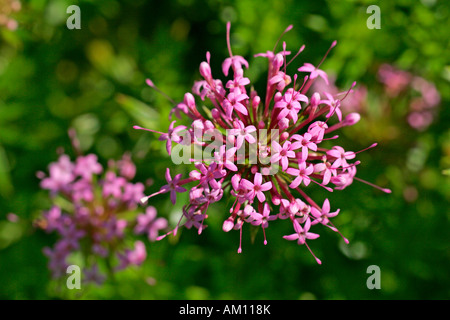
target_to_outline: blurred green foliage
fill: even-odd
[[[22,2],[22,10],[14,16],[20,25],[16,31],[0,29],[0,295],[1,299],[106,298],[129,299],[450,299],[449,265],[450,139],[450,41],[450,5],[446,0],[412,0],[380,1],[381,29],[366,28],[368,1],[256,1],[250,0],[222,1],[176,0],[166,1],[72,0],[30,0]],[[278,37],[290,23],[295,28],[284,37],[289,49],[295,52],[303,43],[307,47],[293,65],[292,72],[304,62],[318,63],[334,39],[339,42],[321,68],[336,76],[338,86],[347,89],[354,80],[368,88],[367,108],[361,121],[356,126],[340,130],[342,145],[357,151],[376,141],[379,147],[360,154],[359,177],[392,189],[394,193],[387,195],[356,181],[344,191],[326,194],[314,187],[310,192],[320,203],[326,196],[341,212],[334,222],[351,242],[347,247],[333,232],[325,232],[311,245],[324,264],[318,267],[305,248],[283,240],[281,236],[290,232],[283,223],[273,223],[267,231],[269,245],[263,246],[260,233],[252,243],[249,233],[244,232],[243,254],[237,254],[239,233],[224,233],[221,228],[227,204],[223,201],[210,209],[208,227],[200,237],[195,231],[183,230],[179,235],[149,245],[149,256],[143,268],[121,272],[116,279],[100,287],[93,286],[79,292],[60,292],[51,281],[42,247],[53,244],[54,238],[33,228],[32,221],[48,204],[46,192],[41,191],[35,174],[57,158],[58,147],[72,153],[67,128],[76,128],[84,151],[96,153],[104,164],[111,158],[118,159],[126,150],[131,152],[139,170],[137,179],[153,181],[147,192],[157,191],[164,180],[164,170],[171,162],[157,136],[132,130],[135,124],[166,131],[171,102],[144,84],[147,77],[177,102],[199,77],[198,66],[210,50],[213,70],[217,75],[226,56],[225,21],[232,21],[232,45],[234,53],[247,57],[251,65],[247,75],[254,81],[265,81],[265,60],[252,55],[272,49]],[[377,68],[385,62],[418,75],[435,84],[442,97],[437,116],[426,131],[420,132],[409,127],[401,107],[409,101],[396,102],[388,114],[380,106],[385,94],[377,78]],[[152,198],[152,204],[175,225],[181,210],[182,197],[172,206],[167,196]],[[81,30],[68,30],[66,8],[73,3],[81,7]],[[381,268],[381,290],[370,290],[366,287],[367,269],[372,264]],[[18,214],[19,222],[11,222],[6,219],[8,213]],[[187,168],[173,167],[179,173],[187,174]]]

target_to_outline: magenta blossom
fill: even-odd
[[[150,241],[154,241],[157,239],[159,230],[165,229],[168,225],[167,220],[163,218],[157,217],[157,213],[155,208],[151,206],[148,206],[145,214],[139,214],[137,217],[137,224],[134,229],[135,233],[139,234],[146,233]]]
[[[324,203],[322,207],[322,210],[317,209],[316,207],[312,207],[311,210],[311,214],[316,218],[312,221],[312,225],[319,223],[321,223],[325,225],[329,223],[331,221],[328,219],[338,215],[340,209],[334,212],[330,213],[330,204],[328,199],[325,199]]]
[[[302,67],[298,68],[298,71],[305,72],[309,72],[310,74],[310,79],[314,79],[318,77],[319,75],[328,85],[328,77],[326,73],[322,70],[318,69],[313,65],[309,63],[305,63]]]
[[[130,181],[135,173],[135,168],[129,155],[125,155],[119,162],[110,161],[108,168],[104,169],[95,154],[79,155],[73,163],[67,154],[62,154],[56,162],[49,165],[50,176],[46,177],[43,172],[39,172],[38,176],[41,180],[41,187],[51,192],[52,207],[41,215],[35,222],[36,226],[49,233],[55,233],[59,236],[53,248],[46,247],[43,252],[49,258],[48,266],[54,278],[59,278],[66,275],[66,267],[71,264],[75,255],[82,256],[86,264],[83,268],[85,272],[84,282],[90,282],[99,284],[106,280],[105,268],[110,268],[110,272],[125,268],[130,265],[140,265],[146,257],[145,245],[140,241],[136,242],[134,249],[128,249],[126,243],[129,236],[145,233],[152,242],[157,238],[158,232],[167,227],[167,219],[156,217],[156,211],[152,206],[148,207],[145,214],[140,214],[139,201],[144,195],[144,185],[140,183],[134,183]],[[118,259],[119,264],[116,268],[112,268]]]
[[[270,215],[270,208],[267,202],[264,204],[264,208],[262,213],[259,213],[254,210],[250,213],[251,219],[251,224],[256,226],[260,225],[262,228],[264,232],[264,244],[267,245],[267,241],[265,237],[265,230],[269,225],[269,221],[272,221],[277,219],[276,215]]]
[[[167,168],[166,171],[165,177],[168,184],[161,187],[160,191],[153,194],[149,196],[141,198],[141,202],[145,203],[148,199],[158,194],[169,192],[170,192],[170,198],[173,204],[177,203],[176,202],[176,193],[179,192],[183,192],[187,191],[186,189],[180,186],[181,181],[181,174],[178,174],[172,179],[169,168]]]
[[[282,147],[278,142],[274,141],[273,140],[272,151],[271,162],[273,163],[277,163],[281,161],[283,171],[287,169],[289,164],[289,158],[295,158],[296,156],[295,151],[294,153],[295,147],[290,141],[286,141]]]
[[[254,181],[253,183],[246,179],[242,179],[240,183],[244,188],[248,190],[247,197],[250,202],[253,202],[255,195],[262,204],[264,202],[266,198],[263,192],[266,191],[270,190],[272,187],[272,182],[268,182],[262,183],[263,181],[262,175],[259,173],[255,173],[254,177]]]
[[[307,239],[311,240],[316,239],[320,236],[318,234],[309,232],[310,227],[311,225],[311,221],[310,219],[306,219],[306,221],[304,225],[304,227],[302,227],[298,221],[299,220],[294,219],[293,223],[295,232],[294,234],[283,236],[283,238],[290,241],[295,240],[297,240],[298,244],[301,245],[305,244],[307,246],[311,253],[315,258],[318,263],[321,264],[321,260],[316,257],[312,252],[306,242]]]
[[[357,152],[347,151],[329,141],[339,138],[333,133],[339,129],[357,123],[360,115],[344,115],[341,109],[345,97],[352,92],[351,88],[345,96],[327,89],[309,92],[314,82],[320,78],[328,84],[328,74],[319,67],[336,43],[332,43],[324,58],[316,65],[305,63],[297,71],[308,73],[300,82],[297,74],[289,75],[287,69],[306,47],[302,46],[290,60],[286,59],[291,53],[283,42],[281,51],[276,53],[278,42],[273,50],[254,55],[268,60],[268,73],[264,92],[257,92],[253,83],[244,73],[249,64],[245,58],[233,54],[230,42],[230,23],[227,27],[227,42],[229,55],[222,64],[222,72],[227,79],[222,80],[214,75],[211,66],[211,54],[207,51],[206,60],[200,63],[199,72],[202,78],[194,83],[191,94],[186,92],[182,105],[175,105],[172,111],[187,118],[186,130],[177,133],[184,138],[182,143],[172,140],[176,145],[169,154],[174,162],[195,165],[186,180],[177,176],[159,191],[143,199],[171,191],[170,197],[174,203],[175,193],[189,191],[189,198],[183,207],[183,213],[175,229],[157,238],[161,239],[170,234],[175,234],[180,227],[196,228],[200,234],[206,227],[207,211],[212,204],[225,198],[230,204],[229,213],[223,218],[222,231],[239,230],[240,239],[238,253],[242,253],[242,233],[248,228],[262,227],[266,244],[265,230],[268,226],[269,221],[282,220],[292,224],[296,233],[285,237],[289,240],[297,240],[298,244],[306,244],[306,240],[316,239],[318,234],[309,232],[313,220],[315,229],[333,217],[325,203],[321,209],[309,195],[312,188],[320,187],[327,192],[344,189],[355,180],[364,181],[354,176],[360,161],[351,162],[356,156]],[[171,126],[162,139],[170,137],[173,130]],[[292,30],[290,25],[284,32]],[[386,192],[391,191],[374,186]]]

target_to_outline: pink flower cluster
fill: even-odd
[[[12,17],[12,14],[21,10],[21,2],[18,0],[0,0],[0,26],[4,26],[8,29],[13,31],[17,29],[18,25],[17,21]]]
[[[429,127],[434,118],[434,110],[440,103],[441,97],[434,84],[421,77],[400,69],[388,64],[382,64],[378,71],[378,77],[380,82],[384,84],[385,91],[390,98],[407,95],[413,95],[410,99],[407,120],[409,125],[416,130],[422,131]]]
[[[66,275],[66,270],[74,253],[81,253],[84,261],[83,281],[88,282],[102,283],[107,277],[99,268],[98,261],[107,261],[104,272],[112,272],[123,269],[131,265],[141,266],[147,255],[145,244],[139,240],[135,241],[133,249],[125,246],[126,236],[131,233],[147,235],[149,240],[154,241],[158,235],[158,231],[167,227],[167,221],[163,218],[158,218],[154,207],[148,206],[145,213],[139,213],[139,201],[144,195],[144,184],[131,182],[137,169],[127,153],[119,162],[110,161],[109,166],[105,171],[95,154],[79,155],[73,163],[67,154],[61,154],[57,162],[49,164],[49,175],[39,171],[37,175],[41,180],[40,185],[42,189],[49,190],[52,204],[51,208],[43,213],[36,221],[36,225],[49,233],[54,232],[58,233],[58,239],[53,248],[47,247],[43,250],[49,261],[48,266],[54,279]]]
[[[360,118],[358,113],[342,114],[341,104],[348,94],[336,96],[328,92],[308,92],[315,79],[321,78],[328,84],[328,74],[319,68],[329,51],[335,46],[335,41],[317,67],[307,62],[297,70],[307,75],[300,81],[297,74],[289,75],[286,69],[305,48],[301,47],[288,62],[287,57],[292,53],[286,50],[286,42],[280,52],[276,52],[277,43],[272,51],[255,55],[269,60],[267,80],[264,96],[256,92],[244,72],[250,65],[243,56],[233,55],[230,44],[230,23],[227,27],[227,40],[229,55],[222,64],[222,72],[229,80],[223,81],[213,77],[209,51],[199,69],[202,80],[195,82],[191,92],[185,94],[183,102],[175,106],[171,114],[184,115],[191,119],[189,126],[175,126],[175,120],[171,124],[168,132],[160,136],[160,140],[167,140],[167,152],[171,153],[172,143],[189,144],[206,149],[213,149],[213,159],[191,159],[196,169],[191,171],[188,178],[182,179],[181,173],[172,178],[168,167],[166,173],[167,184],[158,191],[144,198],[144,202],[155,195],[170,192],[171,201],[175,204],[177,192],[189,192],[189,201],[183,208],[183,215],[175,228],[157,239],[176,233],[180,226],[197,228],[200,234],[206,227],[207,211],[210,205],[226,197],[232,197],[229,214],[223,221],[223,231],[239,230],[240,238],[238,253],[242,252],[242,233],[244,225],[252,225],[262,229],[266,245],[266,230],[274,220],[286,220],[292,224],[293,233],[283,237],[306,246],[318,263],[322,263],[309,248],[308,241],[318,238],[320,234],[309,231],[320,224],[335,232],[340,231],[329,221],[339,213],[339,209],[333,211],[327,197],[321,206],[308,195],[308,188],[315,186],[328,192],[345,189],[355,180],[364,181],[356,177],[358,161],[353,162],[357,153],[331,142],[339,136],[333,135],[337,129],[355,124]],[[215,136],[214,143],[223,142],[222,146],[214,149],[212,141],[202,138],[202,134],[207,136],[209,131],[219,131],[223,136]],[[257,163],[250,161],[250,153],[239,153],[243,150],[256,150]],[[275,132],[276,134],[263,137],[265,132]],[[158,90],[149,79],[148,84]],[[209,106],[208,110],[197,106]],[[374,186],[385,192],[391,191]],[[189,189],[186,184],[193,184]]]

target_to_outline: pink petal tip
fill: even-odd
[[[146,84],[151,87],[154,87],[154,83],[149,79],[146,79]]]

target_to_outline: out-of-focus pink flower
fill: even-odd
[[[155,241],[159,235],[158,234],[159,230],[167,228],[168,224],[167,220],[164,218],[157,217],[157,212],[155,208],[151,206],[148,206],[145,214],[139,214],[137,218],[137,224],[134,230],[138,234],[146,233],[150,241]]]
[[[129,180],[135,175],[135,168],[130,156],[123,157],[117,166],[111,165],[104,171],[95,154],[79,155],[73,163],[67,154],[62,154],[56,162],[49,165],[50,174],[48,178],[43,172],[37,173],[41,180],[41,188],[50,190],[53,203],[51,208],[43,213],[35,222],[36,226],[49,233],[53,232],[58,235],[58,239],[53,248],[45,248],[44,253],[49,258],[48,267],[55,279],[66,275],[66,269],[75,253],[83,255],[88,262],[93,261],[97,262],[85,266],[84,282],[101,283],[107,278],[98,267],[100,261],[111,260],[102,267],[112,267],[116,257],[121,262],[116,271],[125,268],[129,265],[139,265],[145,260],[146,254],[145,246],[141,241],[136,242],[134,250],[128,249],[125,242],[128,236],[136,234],[147,233],[148,238],[153,241],[158,236],[158,232],[166,227],[168,222],[164,219],[156,217],[156,209],[152,207],[147,208],[146,214],[139,214],[140,210],[138,206],[144,194],[144,185],[140,183],[134,183]]]
[[[67,155],[62,155],[56,163],[51,163],[49,167],[49,177],[44,178],[41,182],[41,186],[43,189],[47,189],[53,192],[68,191],[67,189],[70,185],[75,179],[76,175],[74,171],[75,166]]]
[[[134,249],[126,249],[124,253],[119,253],[118,258],[119,256],[120,263],[116,268],[116,270],[121,270],[126,268],[130,266],[131,265],[140,266],[145,260],[147,256],[146,248],[144,243],[141,241],[136,241],[134,245]]]
[[[13,17],[14,13],[15,13],[21,10],[21,2],[18,0],[2,0],[0,3],[0,26],[3,26],[12,31],[16,30],[18,27],[18,22]]]
[[[428,128],[434,120],[436,107],[440,104],[441,98],[439,93],[434,84],[421,77],[400,69],[388,64],[384,64],[380,66],[378,73],[379,79],[385,86],[386,93],[388,97],[396,97],[401,93],[405,94],[403,96],[409,99],[409,108],[407,116],[407,121],[410,126],[416,130],[422,131]],[[412,98],[408,96],[412,94]]]
[[[388,64],[382,64],[378,70],[378,77],[380,81],[385,85],[386,91],[389,96],[394,97],[404,90],[409,84],[413,76],[408,72],[398,69]]]

